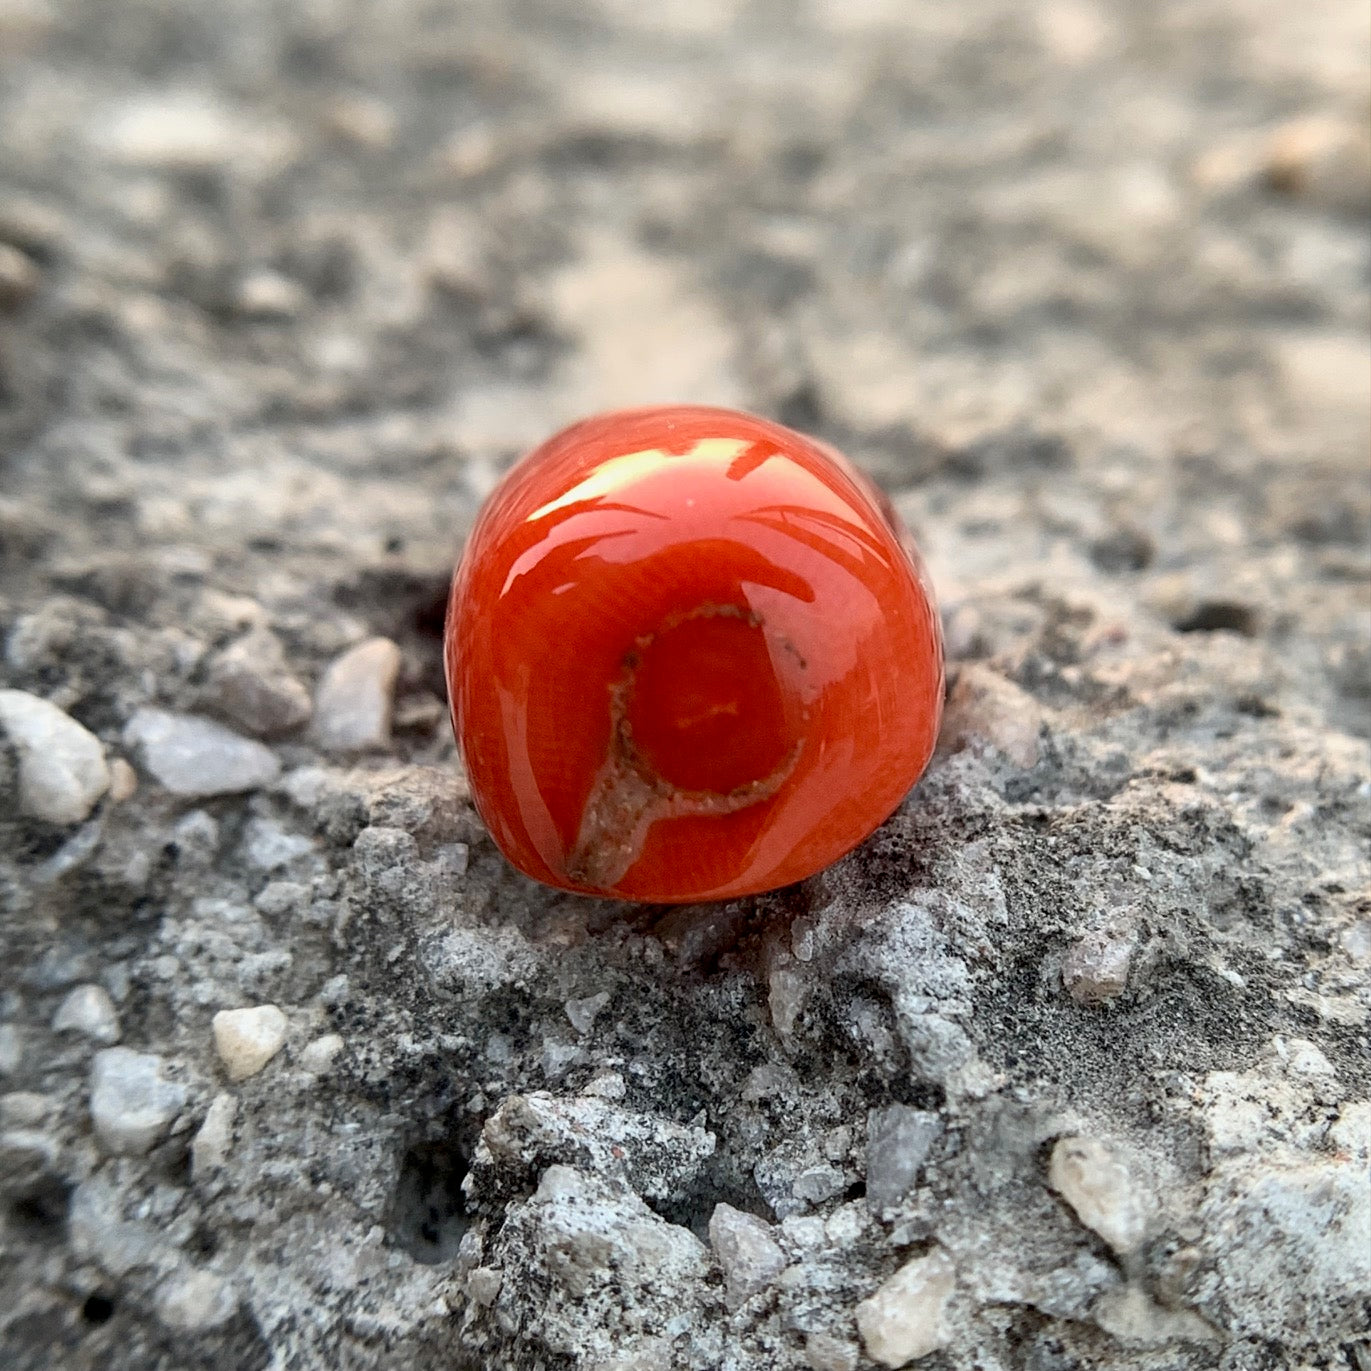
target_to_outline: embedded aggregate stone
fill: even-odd
[[[1371,798],[1368,166],[1364,4],[976,0],[428,5],[394,0],[375,24],[345,5],[0,3],[0,701],[0,1193],[0,1366],[482,1371],[854,1371],[894,1364],[993,1371],[1364,1371],[1371,1244]],[[503,864],[476,814],[447,721],[440,634],[452,565],[485,495],[523,450],[597,408],[680,400],[744,406],[831,441],[883,484],[926,554],[948,641],[948,725],[921,784],[863,848],[801,887],[703,908],[607,904],[537,888]],[[253,1076],[231,1080],[211,1026],[220,1010],[272,1006],[289,1035]],[[552,743],[584,726],[585,701],[561,705]],[[277,1047],[272,1014],[238,1045]]]
[[[924,1357],[944,1346],[949,1338],[943,1326],[944,1309],[955,1285],[955,1269],[946,1254],[938,1250],[910,1260],[856,1308],[856,1320],[867,1354],[879,1365],[898,1368]]]
[[[158,1317],[165,1326],[178,1332],[195,1332],[219,1326],[232,1317],[237,1308],[238,1296],[230,1280],[211,1271],[200,1269],[176,1274],[162,1291],[158,1303]]]
[[[291,732],[310,721],[314,706],[308,689],[290,670],[280,638],[259,626],[219,651],[207,670],[207,701],[239,727],[258,737],[272,737]]]
[[[110,1152],[137,1156],[146,1153],[162,1138],[187,1101],[186,1086],[165,1078],[163,1058],[155,1054],[138,1052],[126,1047],[109,1047],[95,1054],[91,1070],[90,1112],[96,1136]]]
[[[870,1111],[867,1124],[867,1167],[866,1196],[873,1212],[880,1215],[899,1204],[916,1182],[933,1146],[942,1132],[943,1124],[937,1114],[896,1104]]]
[[[1145,1237],[1151,1202],[1145,1186],[1107,1144],[1090,1137],[1070,1137],[1059,1140],[1053,1147],[1049,1168],[1049,1183],[1070,1205],[1082,1223],[1096,1232],[1117,1252],[1125,1254],[1135,1249]]]
[[[178,796],[199,797],[250,791],[271,783],[280,771],[275,755],[262,744],[244,737],[209,719],[145,707],[136,712],[124,730],[124,742],[138,753],[145,767],[162,786]]]
[[[238,1110],[238,1099],[230,1093],[219,1093],[211,1102],[191,1143],[192,1175],[195,1180],[200,1180],[225,1164],[233,1143],[233,1129]]]
[[[723,1272],[727,1301],[734,1309],[766,1287],[787,1266],[785,1255],[771,1234],[769,1225],[755,1215],[738,1210],[725,1203],[716,1205],[709,1222],[709,1240]]]
[[[105,1047],[118,1043],[121,1033],[117,1010],[107,991],[99,985],[86,984],[75,987],[62,1001],[52,1021],[52,1027],[55,1032],[77,1032]]]
[[[18,784],[20,808],[27,814],[56,824],[73,824],[84,820],[109,786],[110,776],[102,744],[93,734],[51,702],[20,690],[0,689],[0,731],[18,751]]]
[[[212,1029],[215,1047],[229,1079],[236,1083],[245,1080],[261,1071],[284,1045],[288,1024],[286,1016],[278,1006],[269,1004],[237,1009],[220,1011],[213,1016]]]
[[[389,740],[394,704],[394,691],[401,664],[401,653],[396,643],[384,638],[371,638],[350,649],[329,665],[316,691],[314,730],[322,746],[341,753],[383,747]]]

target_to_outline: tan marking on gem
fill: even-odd
[[[627,714],[641,655],[657,635],[692,619],[717,616],[744,619],[751,627],[762,627],[761,618],[734,605],[704,605],[686,613],[670,616],[655,632],[638,638],[624,661],[625,675],[610,689],[611,738],[607,757],[591,787],[576,840],[566,863],[566,874],[572,881],[602,890],[613,889],[639,858],[652,825],[663,819],[691,816],[721,816],[737,812],[772,797],[793,773],[803,744],[799,740],[770,774],[728,792],[679,789],[657,775],[634,744]]]

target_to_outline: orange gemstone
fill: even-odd
[[[529,876],[561,888],[646,902],[696,902],[761,892],[808,877],[859,844],[894,810],[928,763],[936,738],[944,690],[939,618],[918,555],[885,498],[835,450],[774,423],[728,410],[675,405],[602,415],[567,428],[525,458],[505,477],[481,513],[458,566],[449,603],[445,651],[454,726],[478,809],[504,855]]]

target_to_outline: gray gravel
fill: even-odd
[[[464,0],[460,3],[0,0],[0,1001],[0,1363],[13,1370],[867,1371],[911,1357],[931,1371],[1364,1371],[1371,1366],[1370,736],[1368,18],[1355,0],[1049,0],[1031,7],[988,0]],[[916,531],[941,594],[951,656],[947,723],[937,761],[899,813],[861,850],[805,886],[726,906],[665,910],[603,904],[538,889],[508,870],[475,820],[445,718],[439,632],[447,574],[481,498],[522,448],[588,410],[664,398],[744,405],[821,434],[877,475]]]

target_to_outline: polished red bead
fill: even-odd
[[[509,471],[478,517],[456,573],[448,608],[445,655],[454,726],[478,810],[504,855],[529,876],[564,889],[650,902],[691,902],[740,896],[789,884],[821,870],[862,841],[895,809],[927,764],[935,743],[943,696],[943,657],[937,608],[913,545],[883,496],[835,450],[775,423],[721,409],[673,405],[588,418],[553,437]]]

